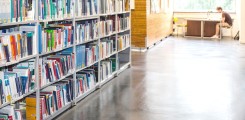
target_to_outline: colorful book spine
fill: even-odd
[[[126,30],[130,28],[130,17],[126,17],[118,16],[118,17],[117,21],[118,19],[117,23],[118,29],[119,32],[123,30]]]
[[[76,36],[77,43],[81,43],[85,42],[90,41],[99,37],[99,31],[98,33],[99,27],[97,20],[90,20],[92,21],[88,21],[84,22],[84,21],[77,23],[76,28],[77,31]]]
[[[130,35],[128,34],[124,34],[126,35],[122,35],[118,36],[118,50],[121,50],[128,47],[129,45],[130,47]]]
[[[78,17],[83,16],[87,16],[96,15],[98,12],[98,4],[97,0],[78,0],[77,6],[75,10],[76,12],[76,16]]]
[[[116,72],[116,58],[109,58],[109,59],[102,61],[101,62],[100,73],[100,77],[102,81],[109,77],[115,70]]]
[[[58,80],[64,76],[72,72],[73,72],[74,64],[74,54],[72,53],[68,54],[64,53],[59,53],[59,54],[51,56],[50,56],[46,58],[41,59],[41,64],[40,68],[41,72],[42,75],[40,80],[41,86],[43,86],[47,84]]]
[[[95,79],[97,79],[95,74],[96,74],[95,70],[93,69],[86,69],[77,73],[76,82],[76,97],[80,97],[78,96],[82,95],[89,90],[95,87],[95,86],[97,82],[97,80]]]
[[[30,92],[34,90],[35,84],[34,66],[30,60],[29,62],[23,63],[20,64],[12,68],[11,67],[11,72],[10,70],[3,72],[4,71],[0,71],[0,76],[1,74],[0,81],[0,93],[1,103],[9,103],[20,98],[21,96]]]
[[[0,50],[1,48],[0,55],[0,65],[5,63],[8,62],[13,62],[18,61],[22,58],[28,57],[28,56],[37,54],[37,41],[36,36],[38,32],[37,29],[36,31],[37,26],[22,26],[18,28],[20,30],[4,33],[0,33]]]
[[[100,58],[103,59],[107,57],[113,53],[114,51],[115,53],[115,49],[116,49],[114,44],[115,44],[114,40],[105,39],[102,39],[101,43],[100,41]]]
[[[38,4],[39,4],[40,8],[39,6],[39,13],[38,15],[40,19],[45,20],[51,20],[49,19],[53,20],[67,18],[73,17],[73,12],[72,12],[74,7],[72,2],[74,1],[72,0],[40,0]]]
[[[67,79],[60,81],[54,84],[47,87],[40,92],[40,120],[41,120],[45,119],[64,107],[70,103],[74,98],[73,93],[74,95],[73,88],[73,83],[72,78],[70,79],[67,78]],[[32,95],[27,97],[26,100],[26,118],[28,119],[35,120],[36,112],[36,106],[37,108],[36,101],[36,94],[34,94]]]
[[[42,33],[41,45],[39,45],[42,49],[42,53],[50,52],[52,51],[59,50],[72,45],[74,44],[74,40],[73,36],[74,32],[72,25],[73,24],[59,24],[53,25],[55,24],[49,24],[47,28],[43,28],[45,29],[40,33]]]
[[[110,18],[105,20],[103,20],[99,22],[100,30],[100,35],[103,37],[109,35],[110,35],[115,32],[115,24],[116,20],[115,22],[115,17]]]
[[[101,13],[102,14],[106,14],[115,13],[116,11],[116,0],[105,0],[101,1],[100,9]]]

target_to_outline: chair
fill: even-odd
[[[179,27],[180,28],[182,28],[183,35],[185,35],[185,29],[187,26],[187,25],[183,23],[182,24],[178,24],[176,23],[180,20],[176,17],[174,17],[173,20],[176,28],[177,36],[178,36]]]
[[[233,30],[234,19],[232,19],[232,26],[226,27],[222,27],[222,29],[230,30],[230,37],[233,38],[233,34],[232,30]]]

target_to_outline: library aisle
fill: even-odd
[[[132,67],[122,73],[116,78],[80,102],[76,106],[59,116],[58,120],[244,120],[245,100],[245,46],[236,41],[226,40],[219,41],[187,39],[170,37],[155,47],[144,53],[133,52],[132,56]]]

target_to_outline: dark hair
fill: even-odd
[[[217,7],[216,10],[222,10],[222,7]]]

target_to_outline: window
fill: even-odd
[[[215,12],[216,11],[216,7],[218,6],[222,7],[224,11],[230,12],[234,12],[236,11],[235,2],[237,0],[174,0],[174,11],[179,12],[204,12],[211,11]]]

